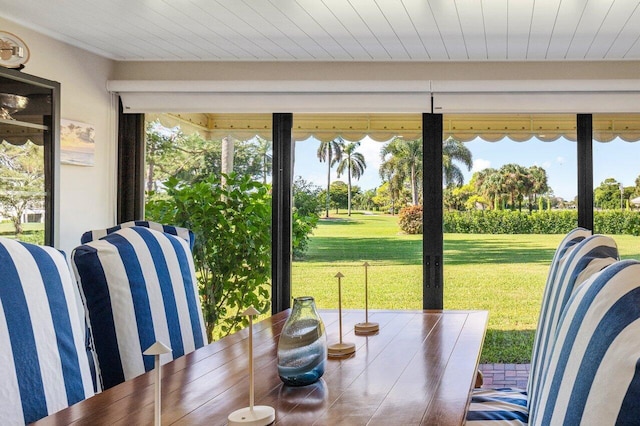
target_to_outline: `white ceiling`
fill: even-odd
[[[640,0],[63,0],[0,0],[0,16],[76,46],[115,60],[224,61],[427,61],[582,60],[640,60]]]

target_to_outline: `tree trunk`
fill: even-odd
[[[263,180],[263,184],[265,184],[266,186],[267,180],[267,173],[268,175],[267,166],[267,158],[266,153],[263,157],[262,168]]]
[[[327,158],[328,164],[327,181],[326,204],[326,212],[325,217],[327,218],[329,217],[330,201],[330,188],[331,178],[330,174],[331,174],[332,153],[332,149],[330,145],[331,144],[327,144]]]
[[[15,231],[15,235],[18,236],[22,234],[23,233],[23,229],[21,219],[21,214],[16,214],[13,218],[13,223]]]
[[[417,188],[415,165],[411,165],[411,177],[412,197],[413,206],[418,205]]]
[[[150,160],[148,164],[147,179],[147,192],[150,192],[154,190],[154,166],[155,164],[153,160]]]
[[[147,191],[150,192],[154,189],[153,180],[154,182],[154,168],[155,164],[153,158],[155,153],[155,149],[152,147],[149,152],[146,156],[148,160],[147,178],[147,182],[146,187],[147,187]]]
[[[348,215],[350,218],[351,214],[351,170],[349,167],[348,172]]]
[[[222,145],[221,172],[228,175],[233,171],[234,151],[234,142],[231,136],[227,136],[222,139]],[[222,181],[223,186],[226,185],[226,180],[223,176]]]

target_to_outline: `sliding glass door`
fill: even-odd
[[[461,180],[446,182],[444,190],[444,309],[485,309],[491,312],[482,362],[520,363],[529,362],[544,286],[554,251],[564,234],[577,225],[577,150],[575,129],[576,115],[558,116],[533,115],[527,116],[445,116],[445,138],[461,142],[463,146],[451,152],[470,157],[471,166],[458,162]],[[444,164],[454,163],[445,158]]]

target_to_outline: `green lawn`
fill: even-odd
[[[529,362],[543,289],[549,265],[555,250],[563,235],[511,235],[444,234],[444,309],[481,309],[490,311],[489,325],[481,362]],[[304,260],[293,262],[292,296],[312,295],[320,308],[337,308],[337,272],[342,272],[343,308],[364,308],[364,261],[369,262],[369,309],[422,309],[422,269],[421,264],[422,236],[402,235],[397,225],[397,217],[356,213],[350,217],[334,214],[332,219],[321,220],[311,240],[309,250]],[[631,236],[614,236],[624,258],[640,258],[640,238]]]
[[[20,237],[21,241],[39,244],[44,244],[44,223],[23,223],[23,233]],[[0,236],[7,238],[16,238],[15,229],[12,223],[6,221],[1,223],[0,224]]]
[[[0,235],[7,237],[15,236],[15,229],[12,223],[7,221],[0,223]],[[44,230],[44,224],[40,223],[24,223],[23,228],[24,232],[31,232],[35,231]]]

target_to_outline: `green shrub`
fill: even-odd
[[[535,211],[531,213],[506,210],[474,210],[470,211],[444,211],[443,222],[444,233],[468,233],[481,234],[485,233],[500,234],[564,234],[577,226],[577,210]],[[603,234],[632,235],[640,236],[640,212],[623,210],[594,211],[594,232]]]
[[[295,259],[299,259],[303,258],[306,251],[307,251],[310,238],[314,229],[317,225],[319,219],[318,215],[314,213],[310,213],[307,215],[302,215],[299,210],[294,209],[293,213],[292,230],[292,244],[293,256]]]
[[[417,205],[415,206],[410,206],[404,207],[400,210],[399,215],[399,220],[398,222],[401,230],[408,234],[422,234],[423,228],[423,209],[421,205]]]
[[[318,186],[308,182],[299,177],[294,181],[293,190],[292,239],[292,247],[294,259],[302,259],[307,250],[310,237],[319,220],[319,214],[322,210],[324,206],[319,197],[320,189]]]
[[[45,240],[44,235],[44,230],[38,230],[34,231],[26,231],[21,234],[17,237],[12,235],[6,237],[12,238],[16,238],[24,242],[35,244],[43,245]]]
[[[226,185],[222,187],[219,176],[211,176],[200,182],[185,184],[172,177],[165,183],[166,195],[150,197],[146,207],[146,219],[189,228],[195,233],[194,260],[205,322],[209,336],[221,337],[238,330],[247,324],[247,319],[238,315],[251,305],[264,314],[270,309],[269,286],[271,271],[271,199],[269,186],[235,174],[226,176]]]
[[[625,210],[606,210],[594,212],[594,231],[598,233],[609,234],[624,234],[637,236],[640,235],[640,212]]]

